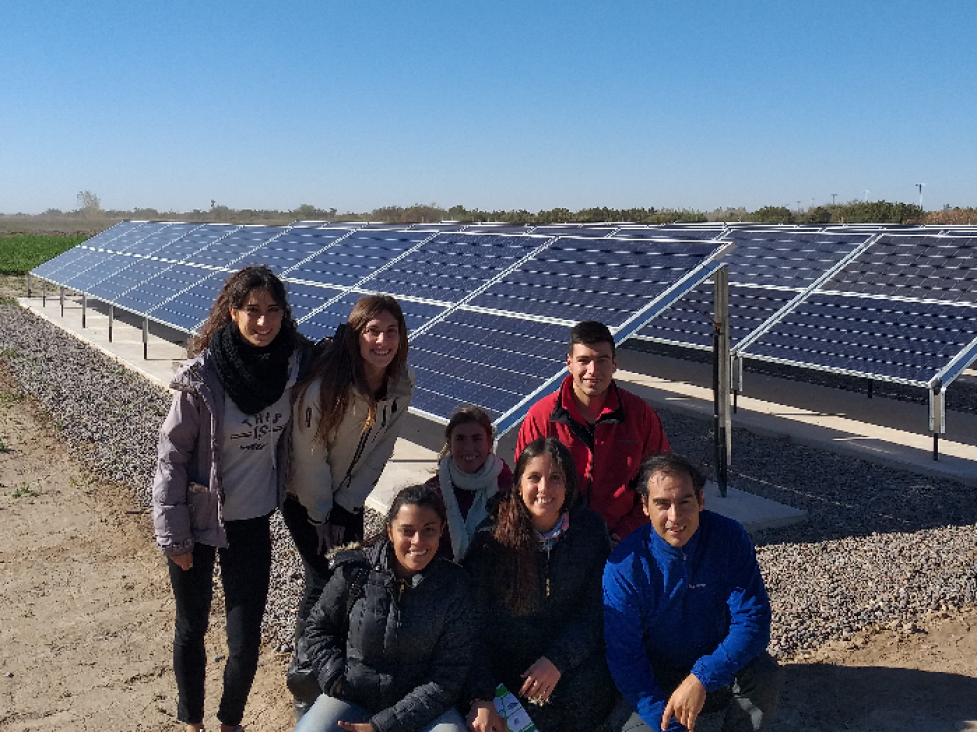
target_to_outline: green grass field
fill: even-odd
[[[49,236],[20,234],[0,238],[0,274],[24,274],[41,264],[67,250],[89,237],[83,236]]]

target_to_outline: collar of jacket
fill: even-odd
[[[572,386],[572,376],[567,376],[562,383],[560,391],[549,420],[555,423],[561,423],[567,426],[571,433],[592,451],[594,450],[594,438],[593,429],[582,416],[573,397]],[[593,425],[623,423],[625,419],[625,412],[618,391],[616,382],[612,381],[600,415]]]

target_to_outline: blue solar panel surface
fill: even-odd
[[[628,317],[659,295],[715,250],[715,245],[694,242],[648,241],[562,237],[469,302],[473,306],[569,321],[600,320],[611,328],[619,328]]]
[[[380,230],[353,232],[338,240],[318,254],[285,272],[289,279],[309,282],[343,289],[351,287],[370,276],[389,262],[432,236],[431,232],[398,231],[389,232]]]
[[[749,348],[746,355],[774,360],[923,385],[950,360],[977,337],[977,305],[958,305],[816,293],[788,315],[784,321]]]
[[[505,316],[494,316],[461,309],[455,311],[412,340],[410,346],[410,361],[417,374],[417,385],[412,407],[421,412],[438,417],[445,417],[464,403],[479,406],[487,411],[494,421],[560,370],[566,354],[568,327]]]
[[[397,297],[412,297],[447,303],[459,302],[478,287],[510,267],[546,240],[532,237],[516,237],[479,234],[450,233],[436,236],[386,268],[363,281],[362,289],[381,291]]]

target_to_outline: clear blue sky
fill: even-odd
[[[916,183],[924,183],[924,207],[977,206],[977,2],[928,0],[689,0],[637,1],[447,0],[255,2],[244,0],[100,1],[4,0],[0,8],[0,214],[75,208],[78,190],[92,190],[107,209],[207,210],[212,199],[234,208],[294,208],[303,203],[354,211],[418,203],[488,209],[606,206],[696,208],[809,204],[863,198],[918,202]]]

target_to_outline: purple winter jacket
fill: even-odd
[[[227,545],[222,509],[224,495],[221,480],[222,423],[225,401],[225,393],[209,352],[206,348],[193,359],[185,362],[177,372],[171,385],[175,392],[170,410],[160,429],[157,467],[152,488],[152,515],[157,543],[163,555],[172,556],[191,552],[195,541],[224,549]],[[278,440],[276,452],[278,505],[284,500],[288,469],[291,420]],[[303,358],[298,348],[292,358]]]

